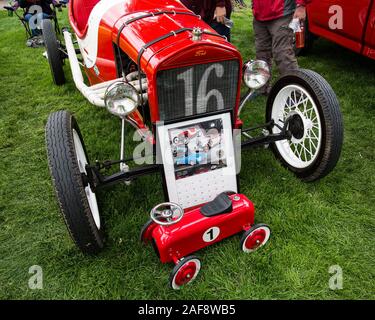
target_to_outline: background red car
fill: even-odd
[[[306,44],[305,49],[310,49],[316,36],[323,37],[358,53],[375,60],[375,0],[320,0],[318,1],[312,1],[307,8],[308,20]],[[331,25],[339,25],[335,18],[340,16],[340,10],[342,14],[342,28],[333,29]]]

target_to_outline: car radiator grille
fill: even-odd
[[[158,72],[157,79],[157,89],[160,121],[170,121],[179,120],[187,117],[214,112],[222,110],[230,110],[234,108],[236,102],[239,67],[239,60],[231,60],[205,64],[201,64],[187,67],[165,70]]]

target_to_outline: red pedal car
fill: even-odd
[[[155,206],[151,211],[150,219],[141,230],[141,241],[152,244],[161,261],[176,263],[170,278],[170,287],[177,289],[194,279],[201,268],[201,261],[191,253],[242,231],[241,248],[244,252],[251,252],[264,245],[270,237],[270,229],[265,224],[254,225],[254,206],[246,196],[239,193],[238,179],[240,148],[268,145],[282,163],[304,181],[314,181],[327,175],[335,166],[339,158],[343,139],[342,120],[338,101],[331,87],[320,75],[308,70],[300,70],[289,73],[275,82],[266,106],[266,124],[245,129],[239,115],[246,104],[257,96],[257,90],[266,84],[270,77],[269,68],[264,61],[251,61],[244,63],[238,50],[179,2],[174,0],[160,2],[148,0],[69,0],[69,16],[72,32],[65,27],[62,31],[64,39],[59,40],[52,36],[45,37],[46,50],[54,82],[58,85],[64,84],[63,61],[68,58],[76,87],[93,105],[103,107],[122,121],[120,159],[90,162],[78,125],[73,115],[66,110],[51,114],[46,124],[46,140],[49,165],[60,208],[74,242],[83,253],[97,253],[104,247],[103,223],[96,197],[97,189],[116,183],[128,184],[140,176],[153,173],[162,174],[166,202]],[[125,128],[129,125],[134,128],[153,151],[149,154],[125,156]],[[153,164],[132,165],[142,157],[153,157]],[[104,169],[119,164],[119,172],[106,176]],[[248,93],[240,97],[241,83],[248,87]],[[84,82],[82,68],[86,73],[89,84]],[[263,133],[254,137],[254,132],[261,129]],[[195,162],[188,160],[200,158]]]

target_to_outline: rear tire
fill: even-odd
[[[88,162],[87,154],[79,128],[75,119],[68,111],[58,111],[49,116],[46,127],[46,141],[48,160],[51,175],[57,198],[61,212],[71,236],[76,245],[83,253],[92,254],[98,253],[103,247],[104,243],[104,238],[95,193],[92,191],[89,183],[84,183],[86,177],[85,172],[85,162]]]
[[[266,122],[273,121],[283,128],[287,118],[294,117],[294,124],[290,123],[288,129],[292,133],[292,139],[280,141],[271,144],[271,149],[282,164],[304,181],[309,182],[321,179],[333,170],[339,159],[343,142],[343,123],[338,100],[332,88],[324,78],[313,71],[301,69],[292,71],[281,78],[274,85],[268,98],[266,112]],[[276,134],[282,131],[275,125],[269,132]]]
[[[50,19],[43,19],[42,22],[42,26],[43,38],[47,53],[49,63],[53,80],[56,85],[63,85],[65,82],[65,77],[63,69],[63,63],[62,54],[59,49],[59,45],[54,28]]]

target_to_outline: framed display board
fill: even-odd
[[[216,115],[167,125],[157,125],[157,132],[162,162],[164,166],[164,170],[169,200],[180,205],[184,208],[188,208],[194,206],[213,200],[219,193],[226,191],[232,191],[237,192],[237,185],[234,150],[233,146],[231,122],[229,113]]]

